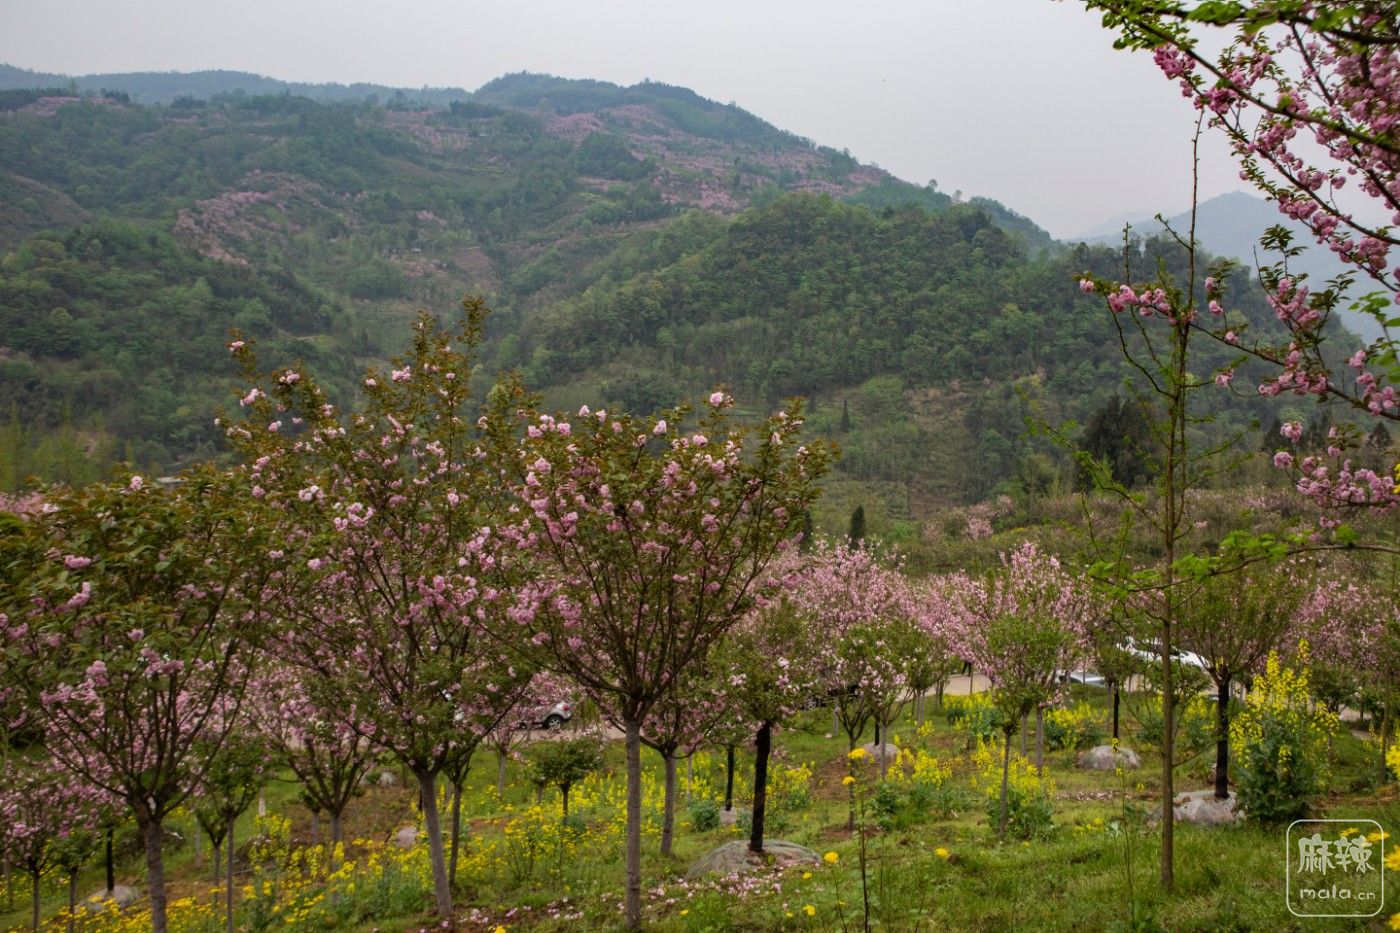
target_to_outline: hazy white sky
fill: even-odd
[[[0,0],[0,62],[64,74],[143,70],[239,69],[289,80],[476,87],[503,73],[525,70],[632,84],[646,78],[684,86],[724,103],[731,101],[782,128],[878,164],[907,180],[996,198],[1060,236],[1071,236],[1125,211],[1179,211],[1189,204],[1192,110],[1143,53],[1114,52],[1111,37],[1076,0],[869,0],[860,4],[827,0],[721,0],[683,4],[661,0],[219,0],[67,0],[59,9],[49,0]],[[1244,187],[1222,143],[1203,147],[1201,199]]]

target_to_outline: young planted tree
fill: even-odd
[[[246,723],[240,723],[217,744],[197,742],[192,753],[203,758],[205,763],[194,807],[197,822],[209,838],[213,857],[216,883],[219,879],[219,843],[226,845],[225,866],[225,925],[229,933],[234,932],[234,876],[235,826],[238,819],[252,805],[268,778],[271,767],[270,748],[263,736],[246,728]]]
[[[773,730],[792,717],[820,684],[814,665],[813,629],[784,598],[753,610],[725,639],[713,664],[726,680],[725,699],[735,715],[751,727],[756,723],[754,783],[749,849],[755,853],[763,852],[766,817],[767,772]],[[726,800],[732,802],[732,760],[731,756]]]
[[[915,722],[921,726],[924,720],[924,701],[929,690],[935,690],[937,702],[942,706],[944,684],[962,669],[964,663],[958,652],[959,636],[962,630],[957,614],[957,601],[951,597],[942,578],[930,578],[912,585],[915,611],[914,629],[909,635],[909,644],[902,649],[907,653],[907,678],[913,699]]]
[[[839,544],[820,544],[805,560],[792,583],[790,598],[795,609],[820,633],[815,668],[833,705],[835,721],[853,750],[868,724],[875,723],[877,743],[883,747],[884,737],[881,732],[909,699],[909,669],[919,660],[916,621],[920,612],[909,583],[896,566],[886,566],[872,550]]]
[[[830,459],[826,446],[798,442],[803,420],[797,404],[750,430],[730,426],[726,413],[733,402],[722,392],[714,392],[694,431],[679,430],[680,409],[657,421],[582,409],[573,421],[527,412],[516,492],[522,504],[520,523],[509,530],[518,549],[535,555],[544,577],[531,587],[532,605],[517,614],[519,637],[535,649],[542,665],[564,675],[605,704],[625,731],[627,780],[625,923],[633,930],[641,924],[641,734],[649,713],[755,603],[767,563],[791,540],[795,524],[817,494],[816,483]]]
[[[70,915],[75,899],[77,870],[95,853],[99,840],[100,808],[104,805],[103,792],[64,773],[57,762],[49,761],[36,764],[9,762],[0,767],[0,818],[7,827],[0,839],[10,860],[24,868],[32,882],[32,930],[39,931],[41,921],[41,878],[52,867],[60,867],[69,879]]]
[[[389,374],[371,372],[365,380],[363,412],[343,420],[308,374],[290,368],[259,379],[255,356],[243,340],[230,345],[254,385],[242,400],[247,416],[227,433],[251,463],[257,493],[277,516],[283,562],[279,611],[285,621],[276,644],[276,657],[302,671],[319,703],[355,712],[354,724],[366,741],[397,759],[418,781],[429,846],[437,913],[446,919],[452,912],[451,885],[436,792],[438,776],[500,722],[528,684],[530,673],[491,632],[505,627],[517,583],[511,549],[501,538],[500,470],[513,441],[499,411],[471,412],[467,384],[486,311],[480,302],[468,301],[460,331],[444,331],[427,315],[418,318],[410,351],[394,361]]]
[[[1082,655],[1085,630],[1093,623],[1092,603],[1084,586],[1067,572],[1054,557],[1041,553],[1029,542],[1004,557],[1002,567],[979,586],[964,591],[972,601],[970,608],[976,620],[965,632],[964,650],[992,685],[993,698],[1003,715],[1004,730],[1003,769],[998,833],[1005,834],[1007,821],[1007,796],[1012,734],[1028,714],[1053,700],[1062,688],[1061,673],[1072,669]]]
[[[260,735],[269,743],[277,759],[291,769],[302,786],[302,799],[313,815],[324,813],[329,817],[332,860],[336,846],[343,841],[342,815],[351,800],[363,793],[362,779],[374,764],[370,743],[362,737],[367,726],[357,718],[355,707],[337,707],[319,701],[297,669],[271,662],[258,674],[248,706],[250,719]]]
[[[527,754],[530,764],[530,779],[539,786],[553,786],[559,789],[561,796],[561,820],[567,821],[569,813],[569,796],[571,788],[590,774],[598,770],[603,765],[603,753],[599,741],[589,736],[574,739],[542,742],[530,747]]]
[[[45,491],[47,508],[25,522],[23,532],[0,540],[6,576],[14,584],[0,592],[8,617],[0,650],[0,683],[19,697],[42,729],[49,752],[76,778],[122,801],[132,811],[145,842],[153,928],[163,932],[167,926],[162,823],[200,781],[208,760],[192,753],[198,744],[216,749],[236,720],[251,666],[247,663],[271,602],[268,528],[257,516],[249,488],[238,475],[201,468],[170,489],[145,483],[141,477],[69,491],[56,488]]]
[[[1079,450],[1079,465],[1091,474],[1098,488],[1115,493],[1123,504],[1127,523],[1140,522],[1152,531],[1157,558],[1154,567],[1136,568],[1120,552],[1099,563],[1100,578],[1117,597],[1152,620],[1161,675],[1163,734],[1161,754],[1162,780],[1162,840],[1160,875],[1165,890],[1174,885],[1174,831],[1175,705],[1174,661],[1183,574],[1177,560],[1194,557],[1185,540],[1195,528],[1188,512],[1188,496],[1222,469],[1233,439],[1204,447],[1194,444],[1194,428],[1207,419],[1196,402],[1202,391],[1218,382],[1229,383],[1228,373],[1213,382],[1193,373],[1192,338],[1200,332],[1194,206],[1190,230],[1179,241],[1186,263],[1184,281],[1179,283],[1162,267],[1155,282],[1133,285],[1084,276],[1078,284],[1084,293],[1102,296],[1126,360],[1136,371],[1157,405],[1148,426],[1156,488],[1154,498],[1137,495],[1115,479],[1106,464]],[[1228,267],[1224,265],[1202,283],[1214,311],[1223,292],[1220,282]],[[1131,278],[1130,257],[1125,249],[1124,280]]]
[[[1215,797],[1225,799],[1229,798],[1229,705],[1232,686],[1241,676],[1261,671],[1270,653],[1288,647],[1287,643],[1297,632],[1300,607],[1309,590],[1309,571],[1298,563],[1272,564],[1261,562],[1247,566],[1234,574],[1209,577],[1183,595],[1179,632],[1179,645],[1200,656],[1215,687],[1217,699]]]
[[[643,723],[641,734],[642,744],[656,751],[662,757],[664,770],[663,811],[660,854],[670,857],[673,847],[677,783],[677,760],[689,757],[712,739],[718,729],[726,724],[731,712],[723,683],[715,679],[708,665],[695,666],[680,677],[669,691],[654,704]]]

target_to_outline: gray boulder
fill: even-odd
[[[866,744],[861,747],[878,766],[880,762],[880,754],[884,754],[886,764],[894,763],[899,754],[899,748],[892,743],[886,742],[879,746],[872,742]]]
[[[405,825],[396,830],[394,837],[394,844],[398,847],[404,849],[411,849],[416,845],[419,835],[419,831],[417,827],[413,825]]]
[[[1087,770],[1111,771],[1120,766],[1126,770],[1132,770],[1141,768],[1141,758],[1132,750],[1121,746],[1116,749],[1110,745],[1102,745],[1083,752],[1078,758],[1078,767]]]
[[[687,872],[686,879],[694,879],[706,875],[728,876],[771,867],[788,867],[798,865],[819,865],[822,859],[814,850],[785,840],[764,840],[764,852],[760,854],[749,852],[747,840],[737,840],[724,844],[701,857]]]
[[[130,906],[140,899],[141,895],[137,888],[118,884],[110,891],[103,889],[96,892],[86,899],[86,904],[97,907],[108,901],[112,902],[119,908],[124,909]]]
[[[1244,812],[1240,809],[1236,795],[1232,791],[1226,799],[1216,798],[1213,789],[1209,789],[1179,794],[1173,799],[1173,810],[1177,821],[1206,826],[1234,825],[1244,820]]]

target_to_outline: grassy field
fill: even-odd
[[[661,762],[646,751],[644,864],[647,923],[656,930],[862,930],[868,903],[870,927],[891,930],[1171,930],[1238,931],[1385,929],[1400,900],[1393,892],[1378,917],[1368,920],[1299,920],[1285,906],[1284,829],[1247,825],[1231,828],[1177,827],[1176,892],[1164,895],[1157,880],[1160,833],[1137,815],[1155,808],[1161,780],[1152,749],[1136,735],[1140,724],[1125,710],[1123,743],[1143,753],[1143,769],[1122,774],[1077,770],[1074,749],[1048,751],[1044,766],[1053,824],[1027,838],[999,839],[988,822],[986,784],[999,776],[1000,748],[969,751],[968,730],[931,703],[923,729],[906,716],[890,732],[907,755],[884,782],[870,758],[850,764],[843,735],[831,736],[830,712],[817,709],[776,735],[768,836],[799,842],[826,856],[818,865],[735,878],[685,881],[687,867],[712,848],[742,835],[751,763],[740,749],[740,825],[701,829],[723,788],[723,752],[708,752],[681,766],[675,854],[659,856]],[[611,744],[605,770],[572,791],[570,821],[560,823],[558,794],[548,790],[539,803],[518,762],[511,762],[504,796],[495,794],[495,762],[483,751],[463,794],[464,830],[457,894],[459,926],[466,929],[606,930],[617,924],[622,885],[621,747]],[[249,814],[239,826],[238,876],[238,923],[242,929],[410,930],[433,926],[425,844],[404,851],[391,843],[395,829],[416,822],[415,800],[394,767],[384,770],[397,776],[396,787],[370,786],[348,812],[345,857],[334,868],[324,847],[311,847],[311,824],[292,784],[279,780],[266,788],[266,817]],[[1325,817],[1374,819],[1384,827],[1400,826],[1400,793],[1394,783],[1380,783],[1376,746],[1345,731],[1334,739],[1330,794],[1320,805]],[[172,929],[221,930],[207,849],[196,865],[188,821],[171,825]],[[28,879],[15,875],[0,914],[4,928],[27,927]],[[1205,788],[1211,752],[1178,767],[1177,790]],[[56,878],[45,885],[45,917],[58,928],[67,890]],[[84,929],[143,929],[139,912],[87,920]],[[143,885],[141,861],[129,850],[118,868],[119,882]],[[866,832],[853,834],[846,828],[851,796],[861,801]],[[82,877],[81,894],[102,885],[100,865]],[[1077,699],[1103,718],[1102,698],[1085,692]],[[1027,764],[1021,782],[1033,792],[1038,786]],[[858,774],[853,787],[842,785],[849,768]],[[863,885],[860,867],[862,840],[867,853]]]

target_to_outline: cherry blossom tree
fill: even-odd
[[[907,678],[914,703],[915,723],[921,726],[923,722],[925,697],[929,690],[936,690],[936,698],[941,708],[943,697],[943,689],[948,679],[962,669],[964,663],[958,652],[959,638],[963,629],[960,602],[948,593],[945,579],[934,577],[913,584],[913,597],[915,630],[910,637]]]
[[[48,761],[21,764],[12,760],[0,767],[0,819],[7,827],[0,839],[10,858],[26,870],[32,881],[32,930],[39,931],[41,919],[41,877],[52,867],[60,867],[68,877],[70,913],[74,905],[77,872],[98,848],[101,811],[106,801],[104,792],[65,773],[60,762]]]
[[[162,823],[198,783],[208,760],[192,754],[197,745],[216,749],[233,723],[245,692],[252,653],[271,603],[268,531],[240,475],[205,468],[188,473],[172,489],[145,482],[141,476],[73,491],[53,487],[44,492],[45,506],[25,523],[21,533],[0,538],[1,560],[13,585],[0,592],[0,683],[18,697],[43,733],[47,749],[69,773],[129,806],[144,837],[154,930],[167,928]]]
[[[277,759],[290,768],[302,785],[301,798],[314,817],[324,812],[330,820],[330,846],[332,853],[343,838],[342,816],[350,801],[363,792],[362,779],[373,765],[371,746],[362,736],[369,726],[357,717],[354,706],[341,707],[321,702],[296,668],[272,662],[263,666],[252,689],[248,712],[253,725],[273,748]]]
[[[825,445],[799,443],[803,420],[798,403],[748,430],[729,423],[730,397],[716,390],[692,430],[681,430],[682,408],[658,420],[582,409],[574,420],[522,411],[524,433],[515,491],[521,503],[513,541],[523,551],[535,555],[542,575],[531,587],[532,604],[516,613],[519,636],[533,646],[543,666],[567,677],[606,706],[625,731],[627,781],[625,922],[633,930],[641,924],[641,734],[648,716],[756,601],[767,563],[790,542],[830,458]]]
[[[918,620],[920,610],[909,583],[899,569],[897,557],[884,562],[875,551],[863,547],[852,548],[842,543],[821,543],[811,551],[793,584],[791,598],[795,609],[822,633],[816,666],[834,706],[834,718],[852,750],[868,724],[875,723],[877,744],[883,748],[882,731],[910,698],[910,669],[921,661]]]
[[[1378,711],[1380,740],[1379,770],[1383,777],[1388,773],[1386,759],[1396,711],[1400,708],[1400,615],[1392,588],[1382,581],[1358,578],[1340,569],[1315,582],[1297,610],[1297,633],[1311,648],[1311,658],[1320,669],[1333,672],[1356,685],[1352,698],[1361,707],[1369,702]]]
[[[978,621],[965,632],[964,649],[974,664],[991,682],[994,699],[1003,714],[1004,746],[999,833],[1005,834],[1007,817],[1007,795],[1012,733],[1028,714],[1053,700],[1062,688],[1061,673],[1073,669],[1078,658],[1082,656],[1085,632],[1094,620],[1093,604],[1085,585],[1071,575],[1055,557],[1044,554],[1028,542],[1002,558],[1002,567],[978,587],[964,591],[972,600],[971,609]]]
[[[1210,316],[1191,325],[1274,368],[1258,389],[1265,396],[1286,392],[1342,401],[1377,418],[1400,419],[1400,401],[1395,388],[1400,359],[1390,328],[1397,322],[1391,309],[1400,299],[1400,268],[1388,266],[1389,251],[1400,241],[1400,147],[1392,130],[1400,106],[1393,77],[1400,72],[1400,15],[1391,4],[1342,0],[1244,0],[1240,2],[1187,3],[1174,0],[1086,0],[1087,8],[1103,12],[1105,26],[1119,33],[1120,47],[1151,50],[1158,66],[1230,141],[1245,177],[1278,206],[1282,214],[1305,225],[1317,241],[1355,271],[1319,288],[1289,270],[1288,262],[1300,252],[1285,227],[1271,228],[1262,242],[1282,260],[1260,270],[1268,300],[1286,334],[1282,340],[1253,339],[1226,307],[1216,280],[1205,283]],[[1399,503],[1393,483],[1351,460],[1363,432],[1342,428],[1331,437],[1326,455],[1296,462],[1290,453],[1275,462],[1292,472],[1299,491],[1324,506],[1392,509]],[[1377,318],[1384,336],[1340,365],[1323,353],[1330,321],[1357,276],[1377,289],[1355,302],[1354,307]],[[1208,51],[1217,36],[1229,37],[1219,52]],[[1226,370],[1216,378],[1227,386],[1233,373]]]
[[[281,543],[272,553],[283,562],[279,610],[285,621],[274,647],[275,656],[303,671],[319,701],[355,711],[355,726],[366,740],[404,765],[419,782],[438,914],[446,919],[452,912],[451,885],[436,792],[439,774],[462,767],[471,749],[507,715],[529,682],[531,671],[493,635],[516,609],[511,595],[521,582],[509,542],[502,538],[502,462],[514,446],[502,406],[470,413],[468,382],[486,310],[479,301],[468,300],[461,328],[450,333],[424,314],[416,323],[411,347],[385,374],[372,370],[363,381],[364,410],[344,419],[309,375],[293,367],[260,377],[251,346],[239,339],[229,345],[252,386],[240,401],[246,415],[226,428],[228,437],[247,457],[256,495],[274,512]]]

